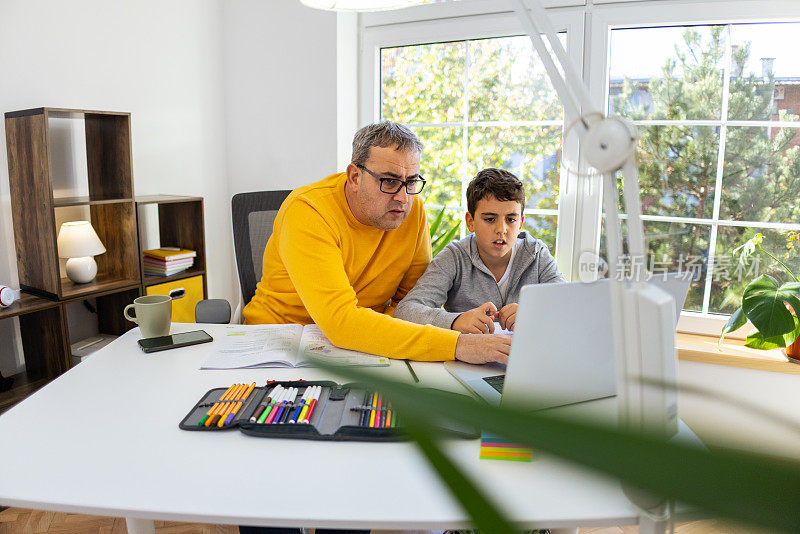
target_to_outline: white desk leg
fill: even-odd
[[[549,529],[551,534],[578,534],[578,528],[552,528],[550,529]]]
[[[125,518],[126,520],[128,534],[155,534],[154,520],[134,518]]]
[[[666,518],[655,519],[645,515],[639,515],[639,534],[663,534],[666,532],[668,525],[668,521]]]

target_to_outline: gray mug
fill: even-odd
[[[143,338],[166,336],[170,333],[172,309],[172,299],[167,295],[150,295],[136,298],[133,303],[126,306],[123,313],[126,319],[139,325]],[[135,314],[132,316],[128,313],[132,308]]]

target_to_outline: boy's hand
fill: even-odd
[[[494,332],[494,318],[497,313],[496,306],[491,302],[487,302],[471,310],[464,312],[456,318],[451,327],[451,329],[464,333],[486,334]]]
[[[513,303],[505,306],[500,310],[498,314],[499,318],[498,320],[500,327],[504,329],[509,331],[513,331],[516,319],[518,307],[518,303]]]
[[[482,364],[492,362],[496,362],[507,364],[511,346],[511,337],[506,335],[494,334],[475,335],[473,334],[462,334],[458,336],[455,352],[455,358],[468,363],[477,364]]]

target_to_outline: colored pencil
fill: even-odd
[[[220,424],[220,426],[226,426],[230,424],[241,407],[242,407],[243,403],[242,401],[237,401],[234,408],[230,411],[223,424]]]

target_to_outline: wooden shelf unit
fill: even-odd
[[[201,197],[162,195],[134,197],[131,149],[131,113],[42,107],[5,113],[10,188],[19,280],[24,293],[19,301],[0,311],[0,320],[18,317],[25,359],[25,370],[15,375],[11,390],[0,392],[0,413],[68,369],[72,361],[66,305],[91,298],[95,299],[99,332],[119,336],[136,325],[123,318],[123,308],[154,285],[202,275],[203,299],[207,294],[203,201]],[[98,268],[97,279],[85,284],[77,284],[61,275],[57,245],[58,229],[55,222],[72,216],[76,207],[83,207],[107,252],[95,257]],[[84,121],[88,196],[77,191],[55,191],[50,119]],[[157,203],[159,234],[162,246],[171,245],[198,251],[192,269],[169,277],[145,276],[142,269],[141,224],[138,207]]]
[[[196,251],[196,255],[193,266],[185,271],[169,276],[148,275],[144,273],[142,261],[144,246],[140,239],[139,255],[141,268],[142,292],[146,295],[148,287],[162,284],[181,279],[202,275],[203,285],[203,298],[207,298],[206,254],[205,249],[204,224],[204,206],[202,197],[195,197],[171,195],[151,195],[136,197],[137,215],[139,223],[139,236],[144,234],[143,206],[157,204],[158,208],[158,227],[159,239],[161,246],[173,246]]]

